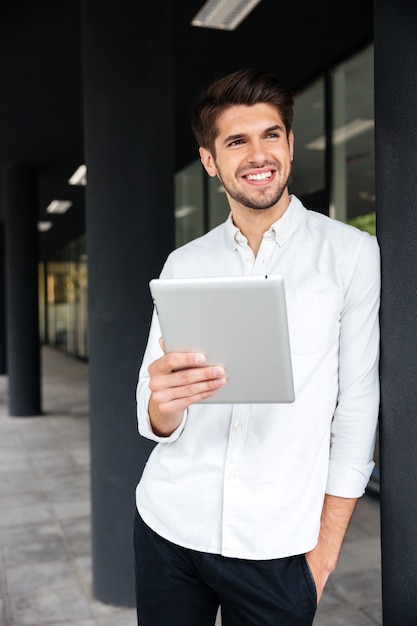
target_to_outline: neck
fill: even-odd
[[[280,219],[287,209],[290,203],[290,198],[288,192],[281,197],[279,202],[269,209],[260,210],[258,209],[250,209],[239,204],[231,205],[232,216],[234,224],[238,227],[241,232],[248,240],[248,244],[252,250],[255,256],[257,256],[262,240],[264,234],[276,221]]]

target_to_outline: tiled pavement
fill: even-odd
[[[88,384],[88,365],[50,348],[42,348],[43,390],[43,416],[9,418],[7,396],[7,376],[0,377],[0,626],[136,626],[135,610],[112,607],[97,601],[91,594],[91,579]],[[315,626],[373,626],[382,624],[380,577],[379,497],[371,492],[361,499],[351,522],[337,569],[329,581],[315,621]]]

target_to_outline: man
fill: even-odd
[[[291,404],[226,405],[198,403],[227,384],[227,371],[217,366],[206,366],[204,354],[165,353],[158,321],[154,315],[137,388],[139,433],[157,442],[138,485],[135,536],[138,620],[141,626],[213,626],[220,604],[223,626],[290,626],[311,624],[327,579],[336,566],[345,533],[359,496],[363,494],[372,471],[379,398],[378,378],[380,261],[377,238],[307,209],[287,190],[295,144],[292,129],[293,103],[291,92],[272,75],[245,69],[220,79],[207,89],[194,113],[192,123],[203,165],[210,176],[217,176],[223,185],[232,211],[225,223],[170,254],[160,275],[165,278],[259,274],[283,274],[285,282],[296,401]]]

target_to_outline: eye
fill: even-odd
[[[232,146],[240,145],[244,143],[244,140],[241,138],[239,138],[234,140],[227,145]]]
[[[266,135],[267,140],[268,138],[277,139],[279,138],[279,134],[276,132],[271,132]]]

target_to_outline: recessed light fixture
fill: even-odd
[[[39,232],[46,232],[50,230],[52,228],[53,224],[51,221],[38,221],[37,226]]]
[[[358,118],[337,129],[333,133],[333,141],[334,145],[339,145],[356,136],[374,127],[374,119],[362,119]],[[323,136],[305,145],[307,149],[316,150],[324,150],[326,145],[325,139]]]
[[[66,212],[72,205],[72,202],[68,200],[59,200],[55,199],[48,205],[46,209],[47,213],[58,213],[62,214]]]
[[[236,29],[237,27],[261,0],[208,0],[203,6],[190,23],[194,26],[218,29],[231,31]]]
[[[71,185],[78,185],[85,186],[87,183],[87,167],[85,164],[81,164],[67,182]]]

